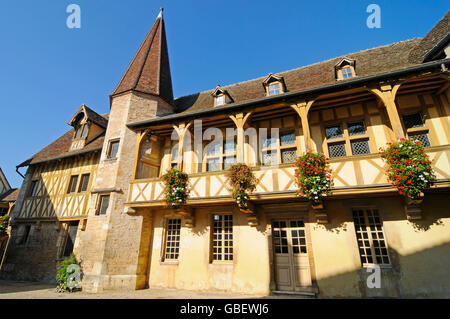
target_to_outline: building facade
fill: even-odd
[[[1,168],[0,169],[0,223],[3,223],[0,227],[0,270],[1,268],[4,254],[6,250],[8,244],[10,233],[7,218],[11,213],[16,201],[19,190],[11,188],[9,183]]]
[[[111,108],[109,115],[99,115],[83,104],[70,120],[71,130],[18,167],[28,167],[13,215],[11,240],[0,275],[3,279],[53,281],[57,262],[73,252],[82,263],[84,291],[95,292],[110,289],[135,289],[165,287],[198,290],[217,290],[263,295],[273,293],[295,293],[323,297],[450,297],[450,158],[449,13],[424,37],[358,52],[311,65],[174,99],[163,16],[161,12],[110,98]],[[417,136],[425,145],[437,178],[420,205],[409,205],[388,182],[385,175],[385,165],[378,152],[386,143]],[[333,182],[331,193],[321,209],[296,196],[293,161],[306,151],[323,152],[329,159]],[[227,184],[226,169],[235,162],[247,163],[258,179],[256,190],[250,195],[251,211],[241,211],[234,202]],[[162,175],[170,168],[179,168],[189,175],[190,197],[181,212],[164,206]],[[368,288],[367,281],[372,265],[378,265],[381,273],[381,288]],[[218,135],[228,136],[225,140],[216,141]]]

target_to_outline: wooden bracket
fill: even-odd
[[[405,211],[407,218],[407,220],[411,221],[412,220],[418,220],[422,219],[422,210],[421,203],[422,205],[424,195],[422,193],[419,199],[417,199],[413,200],[406,197],[405,200]]]
[[[240,211],[246,215],[248,224],[253,227],[255,227],[259,225],[259,221],[257,216],[256,211],[255,205],[251,202],[250,201],[247,203],[247,207],[242,207],[238,206]]]
[[[326,210],[322,201],[318,201],[320,202],[313,202],[311,205],[315,214],[317,224],[324,224],[328,223],[328,215]]]
[[[180,207],[182,208],[174,209],[174,213],[179,215],[183,216],[184,220],[184,223],[186,227],[191,228],[195,227],[195,212],[193,208],[191,207]]]

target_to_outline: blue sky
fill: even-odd
[[[13,187],[19,187],[23,179],[15,173],[15,166],[27,159],[70,129],[67,122],[83,102],[99,113],[109,112],[109,95],[114,89],[159,12],[161,6],[164,10],[174,93],[176,97],[214,88],[218,82],[225,85],[287,70],[356,51],[425,35],[449,9],[448,1],[355,0],[351,1],[303,1],[229,0],[225,1],[183,0],[158,1],[142,0],[42,0],[38,1],[2,0],[0,6],[1,61],[0,84],[0,165]],[[381,29],[368,29],[366,8],[373,2],[381,7]],[[81,6],[81,29],[68,29],[66,7],[73,3]]]

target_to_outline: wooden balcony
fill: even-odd
[[[359,193],[390,192],[395,191],[387,181],[385,174],[385,165],[379,154],[368,154],[370,155],[352,156],[332,159],[329,161],[332,173],[334,185],[330,196]],[[277,167],[255,167],[254,173],[258,180],[256,189],[251,199],[260,200],[272,198],[293,197],[296,190],[294,175],[295,168],[285,164]],[[224,172],[214,172],[212,173],[202,173],[190,174],[189,178],[191,189],[188,203],[215,202],[231,202],[231,193],[227,186]],[[164,184],[160,178],[131,180],[127,205],[132,206],[162,206]],[[433,161],[432,165],[435,171],[438,183],[433,187],[448,186],[450,179],[450,145],[431,147],[427,149],[427,153]]]

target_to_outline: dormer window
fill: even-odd
[[[285,89],[284,80],[282,76],[275,75],[271,73],[264,79],[263,83],[263,87],[264,85],[266,91],[266,95],[269,96],[281,94],[285,92]]]
[[[219,106],[225,104],[225,97],[224,95],[220,95],[216,97],[216,106]]]
[[[353,73],[351,68],[349,67],[345,67],[341,70],[343,79],[345,79],[353,77]]]
[[[272,83],[269,85],[268,94],[269,95],[276,95],[281,93],[281,84],[278,82],[274,82],[276,83]]]
[[[336,79],[339,80],[343,80],[351,78],[356,76],[355,67],[355,60],[344,58],[339,63],[335,65],[335,69]]]
[[[213,98],[214,96],[214,106],[222,106],[229,103],[232,103],[233,101],[231,97],[228,93],[227,90],[222,89],[219,84],[216,88],[212,93]]]
[[[86,139],[88,135],[89,126],[87,123],[82,125],[80,124],[77,128],[74,137],[74,139]]]

